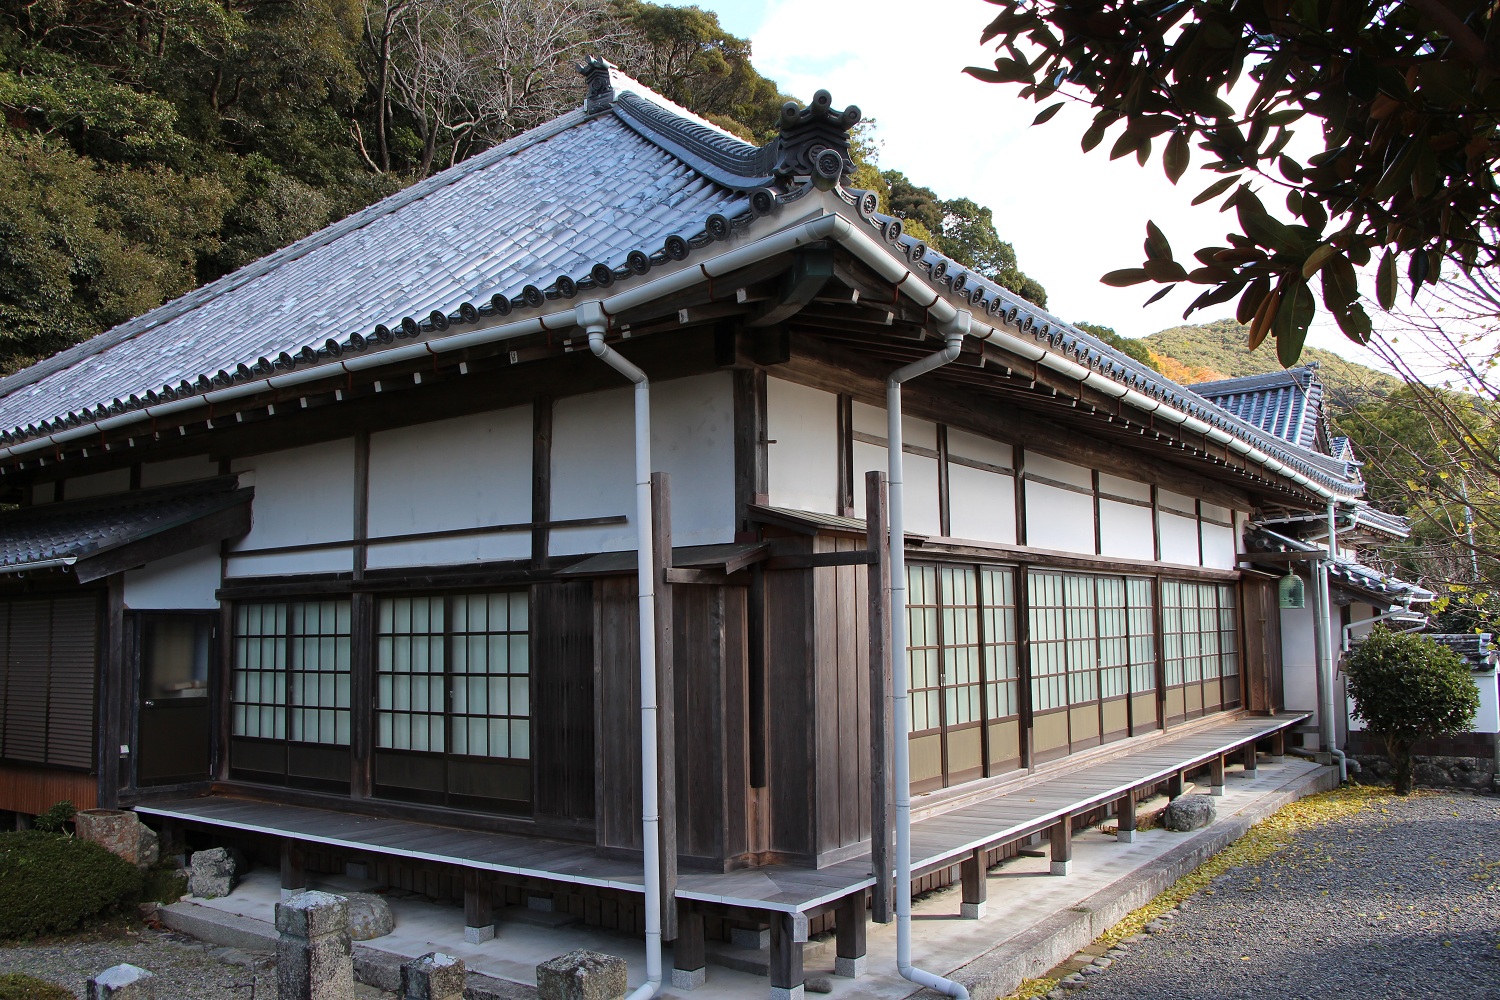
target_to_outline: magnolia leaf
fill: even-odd
[[[1377,300],[1382,309],[1388,311],[1394,307],[1398,289],[1398,281],[1396,273],[1396,259],[1393,251],[1387,250],[1383,256],[1377,270],[1376,286]]]
[[[1215,182],[1193,199],[1191,205],[1196,206],[1212,199],[1226,191],[1238,178],[1231,174]]]
[[[1039,113],[1033,120],[1032,125],[1037,125],[1044,124],[1057,114],[1066,102],[1060,101],[1049,106]]]
[[[1144,270],[1151,280],[1159,282],[1174,282],[1186,280],[1188,275],[1182,265],[1171,259],[1149,259],[1144,264]]]
[[[1314,249],[1304,262],[1302,268],[1302,276],[1309,279],[1320,270],[1329,259],[1336,253],[1336,249],[1330,244],[1325,243]]]
[[[1145,251],[1149,259],[1171,260],[1174,255],[1167,239],[1160,229],[1149,219],[1146,224],[1147,232],[1147,238],[1145,242]]]
[[[1146,300],[1142,307],[1149,306],[1162,298],[1171,291],[1176,286],[1169,284],[1162,288]]]
[[[1113,287],[1125,287],[1145,282],[1151,279],[1148,274],[1143,268],[1129,268],[1112,271],[1101,277],[1100,282]]]
[[[1175,185],[1189,166],[1191,157],[1189,140],[1185,131],[1174,132],[1169,140],[1163,156],[1163,166],[1168,179]]]
[[[1277,357],[1283,367],[1292,367],[1299,360],[1310,323],[1315,313],[1315,304],[1310,290],[1304,281],[1297,280],[1284,295],[1273,328],[1273,333],[1277,340]]]
[[[1343,255],[1334,253],[1325,263],[1322,269],[1323,300],[1326,306],[1337,315],[1354,303],[1358,295],[1357,277],[1353,265]]]
[[[1259,307],[1269,290],[1269,278],[1262,276],[1255,279],[1249,283],[1239,301],[1236,312],[1236,321],[1242,324],[1247,324],[1254,318]]]
[[[1270,291],[1262,300],[1253,318],[1247,340],[1248,349],[1252,351],[1258,348],[1270,332],[1278,311],[1281,292],[1279,287]]]

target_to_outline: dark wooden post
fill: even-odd
[[[778,912],[771,914],[771,938],[769,962],[769,974],[773,997],[800,995],[804,980],[803,951],[807,936],[807,918],[799,913]]]
[[[653,577],[655,592],[658,723],[658,803],[661,873],[661,919],[663,941],[673,941],[677,935],[676,885],[677,881],[677,841],[674,667],[672,628],[673,617],[672,586],[666,582],[666,571],[672,564],[670,477],[667,473],[653,472],[651,478],[653,530]]]
[[[1285,747],[1286,735],[1284,730],[1279,730],[1270,736],[1271,747],[1270,752],[1275,761],[1279,762],[1285,757]]]
[[[677,989],[691,991],[706,983],[706,956],[704,915],[688,900],[679,900],[677,906],[677,935],[673,948],[673,966],[671,985]]]
[[[1050,870],[1052,875],[1066,875],[1070,873],[1073,843],[1072,838],[1071,817],[1064,815],[1050,830]]]
[[[1258,766],[1256,744],[1252,742],[1243,747],[1243,766],[1244,772],[1247,777],[1255,777]]]
[[[1223,753],[1214,757],[1210,763],[1210,794],[1216,796],[1222,796],[1225,782],[1226,757]]]
[[[482,943],[495,937],[492,886],[480,871],[466,870],[464,874],[464,910],[465,914],[464,941],[473,944]]]
[[[1116,804],[1117,822],[1117,841],[1123,843],[1133,842],[1137,824],[1135,791],[1131,789]]]
[[[987,900],[987,881],[986,850],[981,847],[976,849],[961,864],[962,899],[961,908],[961,917],[965,919],[979,919],[985,915]]]
[[[888,618],[891,572],[889,559],[886,475],[878,471],[866,473],[867,549],[873,555],[868,578],[871,739],[871,863],[875,881],[872,892],[871,917],[878,923],[890,923],[894,917],[892,889],[894,814],[894,801],[891,780],[893,769],[893,677],[890,659],[890,624]]]
[[[1170,800],[1174,800],[1182,795],[1185,789],[1185,771],[1179,770],[1172,774],[1168,781],[1168,796]]]
[[[306,890],[307,884],[305,869],[305,855],[300,843],[284,837],[281,842],[280,873],[281,898],[286,899]]]
[[[836,908],[836,952],[835,975],[848,978],[857,978],[865,974],[867,961],[867,945],[866,941],[867,915],[863,891],[845,897]]]

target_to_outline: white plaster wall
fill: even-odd
[[[75,500],[124,492],[130,488],[130,469],[122,468],[69,479],[65,483],[63,496],[65,500]]]
[[[853,443],[852,454],[852,463],[854,482],[854,504],[855,516],[862,519],[866,516],[866,507],[865,474],[871,471],[888,472],[888,449],[883,446],[872,445],[857,440]]]
[[[652,406],[652,443],[654,467],[671,475],[673,546],[727,543],[734,540],[734,466],[733,381],[730,372],[717,372],[653,385]]]
[[[948,431],[948,451],[950,456],[971,459],[1004,468],[1014,468],[1014,453],[1011,445],[950,427]]]
[[[220,606],[215,594],[221,582],[221,563],[218,544],[210,544],[154,562],[139,569],[128,571],[124,574],[124,605],[131,610],[193,610],[216,609]]]
[[[1478,690],[1480,703],[1473,725],[1473,732],[1500,733],[1500,689],[1497,689],[1497,673],[1493,671],[1472,674]]]
[[[1164,489],[1158,489],[1158,504],[1160,508],[1187,514],[1196,517],[1197,510],[1195,498]]]
[[[351,539],[353,533],[355,448],[352,438],[234,460],[231,471],[241,474],[241,484],[254,486],[253,527],[248,535],[234,544],[232,551]],[[352,571],[352,548],[341,547],[304,552],[267,555],[231,555],[226,576],[237,576]]]
[[[1283,694],[1286,710],[1317,712],[1316,650],[1314,640],[1312,596],[1309,592],[1306,607],[1302,609],[1281,609],[1283,676]]]
[[[1075,486],[1093,491],[1093,473],[1091,469],[1083,467],[1034,452],[1028,451],[1025,456],[1026,473]]]
[[[558,399],[554,405],[551,484],[551,513],[554,520],[619,515],[634,519],[635,501],[633,387]],[[613,525],[552,530],[549,550],[554,556],[626,550],[635,546],[635,530],[631,522]]]
[[[549,551],[555,556],[629,550],[635,546],[634,390],[629,387],[558,400],[554,405],[551,483],[553,520],[624,515],[628,523],[595,527],[557,528],[551,531]],[[651,384],[652,468],[671,476],[673,546],[732,542],[734,533],[733,376],[719,372]],[[829,491],[830,502],[836,490],[836,481]]]
[[[908,453],[904,455],[904,479],[903,490],[905,531],[913,533],[934,536],[941,536],[941,509],[939,499],[939,465],[936,459]]]
[[[1105,494],[1145,502],[1149,502],[1151,498],[1151,487],[1147,484],[1120,477],[1107,473],[1101,472],[1099,476],[1099,487],[1101,494]]]
[[[1237,564],[1236,534],[1233,528],[1211,524],[1205,521],[1200,524],[1202,539],[1202,564],[1206,567],[1220,569],[1233,569]]]
[[[949,469],[950,530],[954,537],[1007,544],[1016,543],[1015,491],[1013,477],[951,463]]]
[[[370,538],[486,525],[528,523],[531,519],[532,483],[532,409],[526,406],[383,431],[370,435],[368,531]],[[419,565],[449,565],[530,557],[531,539],[529,529],[487,535],[370,545],[366,561],[371,568]]]
[[[1162,562],[1199,566],[1199,547],[1198,525],[1196,518],[1186,517],[1163,510],[1158,512],[1158,522],[1161,541],[1161,558]]]
[[[1027,529],[1026,542],[1028,547],[1088,554],[1095,554],[1094,500],[1092,496],[1053,487],[1028,480],[1025,484]],[[1028,474],[1033,470],[1032,455],[1026,457]]]
[[[768,486],[770,505],[826,513],[835,513],[838,485],[837,397],[831,393],[772,378],[767,383]]]
[[[143,464],[141,474],[141,486],[147,488],[214,477],[218,472],[218,464],[205,455],[199,455],[164,461]]]
[[[1151,508],[1101,498],[1099,503],[1101,555],[1112,557],[1153,560],[1155,553],[1152,512]]]

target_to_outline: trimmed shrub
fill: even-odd
[[[35,936],[72,930],[119,905],[136,902],[142,889],[142,876],[136,867],[96,844],[61,835],[34,830],[0,835],[0,939]]]
[[[74,1000],[74,994],[68,989],[55,983],[18,973],[0,974],[0,1000]]]
[[[43,813],[35,817],[33,824],[34,829],[50,833],[65,833],[67,825],[72,820],[77,812],[71,800],[64,800],[55,804]]]
[[[1356,717],[1364,721],[1369,730],[1383,739],[1392,768],[1396,794],[1410,794],[1413,783],[1413,747],[1421,740],[1468,731],[1479,706],[1478,692],[1470,671],[1456,652],[1422,635],[1393,632],[1378,624],[1369,636],[1357,646],[1344,666]]]

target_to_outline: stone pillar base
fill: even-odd
[[[692,970],[673,969],[671,974],[671,984],[673,988],[688,991],[692,991],[706,984],[706,967]]]
[[[859,978],[866,974],[868,958],[862,955],[854,958],[836,957],[834,975],[845,978]]]
[[[791,988],[779,987],[771,987],[769,992],[770,1000],[805,1000],[805,993],[803,984]]]
[[[960,915],[962,919],[972,919],[976,920],[981,918],[985,915],[988,904],[984,902],[974,903],[965,902],[961,904]]]
[[[1116,837],[1118,843],[1130,843],[1134,842],[1135,836],[1135,831],[1131,830],[1117,830]]]
[[[1067,861],[1052,861],[1050,867],[1050,871],[1052,875],[1063,876],[1070,874],[1071,866],[1071,860]]]
[[[494,939],[496,935],[494,925],[485,926],[465,926],[462,939],[468,944],[480,944]]]

